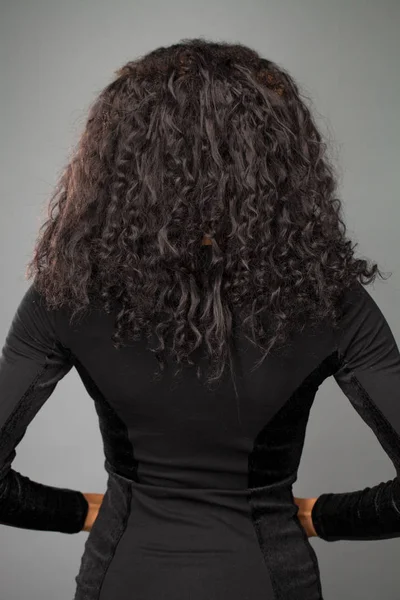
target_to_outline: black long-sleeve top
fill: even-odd
[[[365,423],[371,428],[396,469],[394,478],[363,489],[339,493],[322,492],[313,508],[312,517],[318,536],[326,541],[400,538],[400,353],[388,323],[367,289],[357,282],[344,293],[341,326],[335,331],[326,323],[317,330],[295,334],[284,354],[271,355],[256,372],[250,373],[254,358],[259,358],[242,337],[237,340],[237,376],[240,383],[240,420],[229,376],[216,392],[203,391],[190,368],[178,383],[169,375],[161,382],[152,379],[156,359],[142,342],[134,342],[118,352],[110,341],[114,317],[95,310],[73,327],[65,310],[49,310],[32,283],[18,306],[4,344],[0,360],[0,524],[27,528],[72,533],[81,532],[89,505],[80,491],[36,483],[12,468],[17,446],[33,418],[53,392],[59,380],[76,368],[96,407],[104,443],[105,465],[110,477],[109,488],[86,550],[79,581],[83,598],[93,598],[84,589],[95,570],[112,596],[127,555],[126,578],[132,577],[139,587],[144,567],[133,568],[142,551],[161,543],[165,552],[211,544],[215,552],[229,542],[230,556],[237,541],[221,529],[223,521],[235,526],[235,515],[246,514],[246,521],[237,520],[237,531],[244,529],[240,544],[249,543],[249,569],[255,569],[252,537],[255,531],[268,570],[270,583],[279,598],[296,598],[288,580],[307,598],[322,598],[315,555],[299,526],[292,491],[301,455],[309,412],[318,387],[329,375],[333,377]],[[108,557],[114,556],[116,531],[125,532],[111,568],[104,568],[96,548]],[[212,511],[220,511],[227,501],[226,515],[211,527]],[[177,564],[190,570],[188,555],[181,554]],[[110,526],[110,548],[106,552],[103,537]],[[156,503],[164,502],[155,528]],[[159,552],[150,556],[149,562],[165,560]],[[162,597],[180,598],[176,590]],[[201,527],[207,528],[207,543],[203,539]],[[237,582],[237,598],[244,597]],[[256,599],[247,586],[248,598]],[[212,599],[213,591],[202,589]],[[196,499],[196,512],[190,508]],[[168,582],[159,583],[167,590]],[[257,576],[251,578],[256,587]]]

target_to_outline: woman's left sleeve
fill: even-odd
[[[0,354],[0,524],[28,529],[54,531],[66,533],[78,533],[83,528],[88,509],[88,503],[84,495],[80,491],[46,485],[36,482],[14,470],[11,465],[16,455],[16,447],[22,439],[29,424],[54,390],[57,384],[71,369],[73,365],[69,351],[57,339],[52,311],[46,309],[43,299],[31,284],[19,303]]]
[[[400,537],[400,352],[390,326],[380,308],[364,286],[358,282],[346,293],[343,316],[339,327],[338,346],[340,365],[334,376],[336,381],[359,415],[370,428],[393,465],[395,472],[395,478],[362,489],[339,493],[327,492],[319,496],[312,509],[312,518],[317,535],[326,541],[349,540],[379,540]]]

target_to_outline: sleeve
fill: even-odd
[[[88,510],[88,503],[84,495],[79,491],[45,485],[34,481],[12,469],[12,462],[16,455],[16,447],[23,437],[29,424],[47,399],[53,392],[59,380],[69,372],[73,365],[69,351],[57,340],[51,311],[46,310],[43,299],[31,284],[20,302],[13,319],[0,355],[0,524],[29,529],[55,531],[66,533],[76,533],[82,530]]]
[[[337,334],[337,348],[340,368],[334,373],[335,380],[360,416],[371,429],[394,466],[396,475],[392,480],[383,481],[372,487],[345,493],[324,493],[317,498],[312,510],[312,519],[317,536],[327,541],[348,540],[379,540],[400,537],[400,357],[399,350],[389,325],[376,303],[360,282],[346,290],[343,312]]]

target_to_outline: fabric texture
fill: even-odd
[[[32,284],[23,296],[11,324],[0,356],[0,521],[1,525],[70,533],[82,532],[89,505],[81,491],[36,483],[12,468],[17,448],[29,424],[65,375],[75,369],[95,406],[104,448],[104,465],[109,479],[99,514],[87,538],[76,580],[75,600],[226,600],[322,600],[323,595],[317,556],[299,520],[293,492],[302,453],[310,412],[319,388],[328,377],[333,377],[367,426],[371,428],[395,468],[395,477],[363,489],[337,493],[323,489],[311,513],[318,536],[326,541],[387,539],[400,536],[400,352],[386,319],[368,291],[359,283],[344,291],[339,330],[333,330],[328,322],[292,335],[285,347],[272,353],[255,372],[250,371],[259,354],[237,329],[233,341],[237,398],[228,372],[214,391],[207,391],[196,378],[196,365],[206,360],[199,348],[194,367],[188,366],[177,380],[169,368],[161,378],[155,378],[156,359],[142,339],[115,350],[111,340],[115,316],[94,308],[72,326],[68,310],[49,310]]]
[[[387,539],[400,536],[400,364],[398,347],[391,330],[382,312],[368,292],[363,286],[357,284],[345,298],[344,313],[337,342],[340,359],[340,365],[334,376],[336,381],[361,417],[372,430],[394,466],[396,477],[389,481],[379,483],[372,487],[346,493],[325,493],[320,495],[313,507],[312,516],[315,529],[319,536],[326,541]]]
[[[67,533],[76,533],[82,530],[88,510],[88,503],[83,493],[79,491],[45,485],[34,481],[12,469],[12,463],[16,455],[16,447],[24,436],[28,425],[54,390],[59,380],[65,376],[73,366],[69,351],[62,346],[57,339],[49,315],[43,308],[40,296],[31,285],[24,295],[15,314],[3,347],[0,359],[0,523],[28,529],[56,531]]]

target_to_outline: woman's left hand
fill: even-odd
[[[318,498],[298,498],[294,497],[294,500],[299,509],[297,515],[302,525],[306,532],[308,537],[312,537],[317,536],[312,520],[311,514],[313,506],[317,499]]]
[[[88,502],[88,510],[84,525],[82,531],[90,532],[93,525],[96,519],[103,500],[105,495],[101,493],[84,493],[85,498]]]

